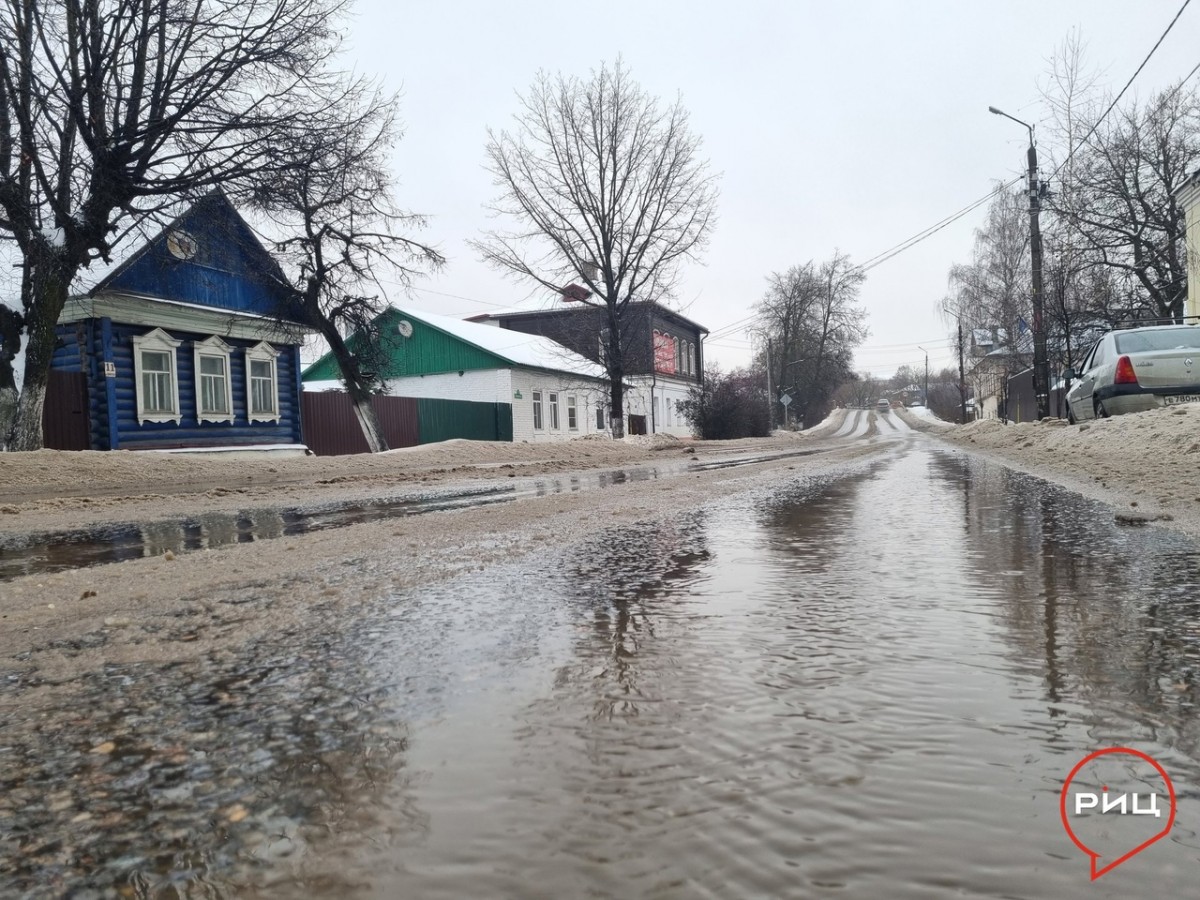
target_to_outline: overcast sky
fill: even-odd
[[[484,206],[497,192],[483,168],[486,129],[510,126],[518,92],[526,90],[539,69],[587,75],[594,66],[621,56],[643,88],[667,101],[680,94],[714,170],[722,174],[719,221],[702,264],[686,267],[676,307],[714,332],[746,316],[763,293],[767,274],[841,250],[863,262],[966,206],[1024,168],[1027,134],[1018,124],[987,113],[991,104],[1034,124],[1046,114],[1038,93],[1051,57],[1073,28],[1086,40],[1090,61],[1115,93],[1133,73],[1180,7],[1182,0],[996,0],[990,3],[947,0],[700,3],[439,2],[399,4],[391,0],[360,0],[349,34],[348,63],[403,93],[402,112],[406,133],[395,154],[401,205],[431,217],[424,239],[438,245],[450,261],[443,272],[421,283],[408,303],[450,316],[548,301],[479,262],[465,242],[490,224]],[[890,375],[900,363],[923,364],[925,346],[933,368],[952,360],[947,328],[936,315],[950,264],[969,259],[973,230],[982,221],[982,208],[869,273],[862,294],[871,332],[855,367]],[[1200,4],[1188,8],[1131,89],[1143,97],[1185,76],[1200,59]],[[747,362],[751,347],[744,333],[711,340],[707,357],[727,368]]]

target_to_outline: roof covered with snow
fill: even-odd
[[[450,335],[520,366],[563,372],[601,379],[606,377],[602,367],[549,338],[407,308],[400,311]]]
[[[477,370],[516,367],[535,369],[585,378],[607,380],[602,367],[549,338],[471,322],[405,307],[390,306],[375,319],[374,333],[382,356],[375,360],[380,377],[388,379],[466,369]],[[330,352],[303,371],[307,384],[340,378],[340,368]],[[350,336],[347,343],[352,352],[361,353],[361,335]]]

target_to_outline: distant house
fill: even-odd
[[[279,267],[222,193],[216,191],[197,202],[86,293],[68,300],[57,326],[58,344],[52,359],[52,380],[47,396],[46,445],[56,449],[262,451],[304,453],[300,415],[299,347],[304,329],[278,318],[286,302],[275,277]]]
[[[1008,387],[1011,376],[1029,367],[1028,359],[1003,346],[975,359],[965,375],[977,400],[976,417],[982,419],[1006,419],[1010,417]]]
[[[658,303],[638,302],[629,304],[625,317],[628,324],[623,342],[628,354],[625,374],[629,388],[625,397],[626,434],[664,433],[689,437],[691,430],[679,411],[679,405],[688,398],[691,389],[703,381],[703,339],[709,330]],[[564,302],[545,310],[494,313],[472,317],[471,321],[549,338],[599,365],[603,359],[607,326],[606,310],[577,302],[569,292],[564,292]]]
[[[395,436],[388,436],[391,447],[457,438],[538,442],[562,440],[604,432],[603,421],[608,385],[599,366],[548,338],[505,330],[421,311],[391,307],[377,319],[383,360],[382,377],[388,397],[413,399],[410,407],[398,406],[398,417],[415,417],[414,423],[397,422]],[[333,354],[327,354],[302,372],[304,391],[341,391],[340,371]],[[347,342],[352,352],[360,348],[362,338],[356,334]],[[322,426],[311,419],[308,427],[314,431]]]

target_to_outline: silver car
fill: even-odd
[[[1188,402],[1200,402],[1200,326],[1169,325],[1115,330],[1103,336],[1088,353],[1077,371],[1069,367],[1063,373],[1064,380],[1073,381],[1067,393],[1068,419],[1071,423]]]

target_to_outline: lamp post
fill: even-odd
[[[924,348],[918,345],[918,349],[923,351],[925,355],[925,365],[924,388],[922,403],[924,406],[928,406],[928,375],[929,371],[928,362],[928,351]]]
[[[1049,371],[1043,313],[1042,250],[1039,219],[1040,205],[1040,192],[1037,176],[1037,160],[1033,126],[990,105],[989,112],[1005,117],[1027,128],[1029,133],[1029,147],[1027,153],[1032,275],[1032,300],[1033,316],[1032,331],[1034,343],[1033,380],[1038,420],[1050,416],[1049,403]]]

